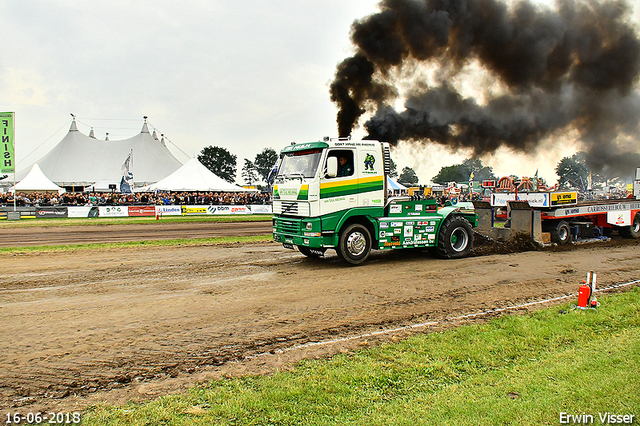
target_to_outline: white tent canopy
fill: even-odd
[[[145,191],[201,191],[232,192],[243,192],[245,189],[237,185],[232,184],[217,176],[208,169],[194,157],[173,173],[165,178],[152,185],[136,190]]]
[[[79,131],[74,119],[67,134],[53,149],[37,162],[45,174],[54,182],[62,186],[88,186],[102,179],[112,180],[119,183],[123,175],[122,167],[129,154],[133,151],[131,172],[136,186],[159,181],[175,171],[181,166],[180,162],[176,159],[163,142],[158,140],[156,135],[150,133],[146,121],[140,133],[133,137],[122,140],[98,140],[94,137],[85,135]],[[21,171],[15,176],[19,180],[26,175],[26,171]]]
[[[27,175],[10,190],[13,191],[53,191],[64,192],[64,190],[49,179],[42,171],[37,163],[35,163]]]
[[[407,190],[407,187],[401,184],[389,177],[387,177],[387,188],[390,190]]]

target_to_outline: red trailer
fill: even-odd
[[[623,200],[608,200],[588,202],[582,202],[575,205],[545,210],[541,212],[543,232],[550,232],[553,241],[559,244],[565,244],[578,237],[585,238],[610,235],[614,229],[623,237],[640,238],[640,201],[633,199],[625,199]]]
[[[631,238],[640,238],[640,201],[634,198],[578,202],[578,194],[574,191],[566,192],[525,192],[521,193],[511,192],[492,195],[491,206],[496,207],[506,207],[508,201],[527,201],[532,208],[541,212],[541,220],[542,232],[550,232],[552,241],[559,244],[567,244],[579,238],[590,238],[611,235],[614,230],[620,235]],[[506,208],[496,216],[506,218]]]

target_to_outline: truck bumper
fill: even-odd
[[[321,233],[321,222],[320,218],[295,218],[275,216],[273,220],[273,235],[274,241],[282,243],[286,248],[293,248],[289,246],[304,246],[312,248],[331,248],[335,247],[334,241],[335,237],[335,233]]]

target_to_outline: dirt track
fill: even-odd
[[[0,228],[0,247],[6,247],[97,243],[114,243],[128,241],[157,240],[200,238],[259,235],[272,233],[272,224],[270,220],[257,222],[243,222],[242,225],[219,222],[204,222],[181,223],[159,221],[137,226],[125,225],[79,226],[73,226],[30,228]]]
[[[544,251],[480,256],[446,262],[419,252],[375,252],[368,263],[356,268],[343,266],[332,252],[326,259],[308,259],[275,243],[220,246],[126,248],[109,250],[83,250],[56,253],[0,255],[3,273],[0,295],[1,345],[0,376],[0,407],[22,407],[20,411],[54,409],[74,410],[99,401],[116,403],[156,397],[167,392],[179,391],[196,382],[221,375],[273,371],[303,357],[322,356],[365,344],[373,338],[348,340],[325,346],[297,347],[305,343],[350,336],[422,322],[450,318],[464,314],[574,293],[588,270],[597,271],[600,286],[639,279],[640,261],[640,240],[618,244],[595,244],[561,252]],[[397,332],[378,336],[382,339],[395,338]]]

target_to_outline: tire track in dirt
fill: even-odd
[[[258,235],[264,235],[272,233],[272,222],[268,221],[244,222],[211,222],[165,223],[161,221],[140,225],[105,225],[83,226],[35,227],[14,227],[0,228],[0,247],[10,247],[102,243],[113,243],[135,241],[148,241],[175,239],[204,238]]]
[[[368,263],[356,268],[343,266],[332,252],[324,259],[310,259],[273,243],[215,246],[149,247],[0,256],[5,272],[0,290],[0,319],[4,327],[0,340],[3,350],[0,366],[0,403],[7,407],[23,406],[27,409],[67,408],[92,402],[142,398],[149,387],[164,386],[165,393],[224,369],[249,364],[259,355],[278,352],[299,344],[355,335],[430,320],[436,320],[573,293],[588,269],[597,271],[600,284],[631,281],[640,269],[640,246],[636,241],[620,246],[601,245],[560,252],[540,251],[474,257],[456,260],[438,260],[417,252],[375,252]],[[282,358],[261,357],[260,367],[268,372],[279,367]],[[307,349],[299,356],[320,356],[326,349]]]

